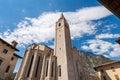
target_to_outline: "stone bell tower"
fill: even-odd
[[[69,26],[67,22],[67,21],[63,15],[62,13],[61,16],[57,22],[56,23],[55,42],[55,49],[54,54],[56,55],[57,59],[57,76],[58,80],[75,80],[75,76],[73,62],[72,46],[71,44],[70,31]]]

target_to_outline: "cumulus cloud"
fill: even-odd
[[[67,16],[70,17],[67,19],[71,18],[75,18],[79,20],[80,21],[84,21],[97,20],[108,16],[112,14],[112,13],[102,6],[98,6],[96,7],[89,7],[77,10],[76,13],[72,12],[74,13],[69,12],[71,13],[67,13],[72,17]],[[73,22],[74,22],[74,20],[70,20]],[[74,16],[75,15],[77,16]],[[76,20],[76,22],[77,22],[77,21]]]
[[[88,44],[81,47],[86,50],[90,50],[96,54],[99,54],[107,56],[108,58],[108,56],[111,57],[120,57],[120,45],[116,43],[114,44],[111,43],[107,41],[104,41],[99,39],[95,39],[93,40],[89,40],[85,43]],[[106,54],[107,54],[108,55],[106,55]]]
[[[33,42],[38,43],[43,42],[47,42],[53,39],[54,37],[55,24],[58,19],[60,16],[60,12],[45,12],[43,13],[38,17],[36,18],[30,18],[26,17],[23,21],[19,22],[19,23],[15,29],[11,31],[9,30],[0,34],[0,38],[1,37],[6,40],[10,42],[13,40],[19,41],[17,42],[21,45],[19,46],[29,44]],[[72,38],[81,37],[85,34],[89,34],[90,35],[95,33],[96,31],[96,25],[91,21],[94,20],[98,20],[100,19],[108,16],[112,14],[102,6],[97,6],[95,7],[89,7],[80,9],[74,12],[64,12],[64,14],[70,26],[70,27]]]
[[[107,34],[101,34],[96,36],[97,39],[110,38],[116,38],[120,37],[120,34],[111,34],[105,33]]]

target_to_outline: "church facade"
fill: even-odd
[[[63,15],[63,13],[57,22],[56,21],[55,36],[55,46],[54,50],[44,45],[37,44],[33,44],[30,46],[28,48],[25,52],[21,65],[17,74],[15,78],[15,80],[90,80],[89,75],[89,73],[86,67],[84,62],[82,61],[80,53],[77,49],[78,48],[72,48],[69,25],[67,22],[67,21]]]

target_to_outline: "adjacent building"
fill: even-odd
[[[22,62],[16,77],[15,76],[15,80],[90,80],[89,73],[85,64],[82,60],[80,53],[76,48],[72,48],[70,34],[69,25],[63,15],[63,13],[57,22],[56,21],[55,34],[55,46],[54,50],[44,45],[37,44],[33,44],[29,46],[25,52]]]
[[[119,45],[120,43],[120,36],[116,41]]]
[[[12,74],[15,67],[16,63],[19,57],[20,59],[21,57],[13,52],[18,51],[20,51],[16,48],[17,42],[16,41],[12,41],[12,44],[7,43],[7,42],[0,38],[0,80],[10,80]]]
[[[100,79],[101,80],[120,80],[120,61],[115,61],[111,62],[103,64],[100,65],[95,67],[94,69],[96,70],[98,75]]]
[[[120,0],[97,0],[108,9],[113,13],[120,18]]]

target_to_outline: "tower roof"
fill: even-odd
[[[59,19],[58,18],[58,22],[62,20],[64,20],[64,23],[68,25],[66,18],[65,18],[63,13],[61,13],[61,15]]]
[[[61,17],[59,18],[64,18],[63,12],[62,14],[61,12]]]
[[[61,13],[60,19],[65,19],[65,18],[63,13]]]

